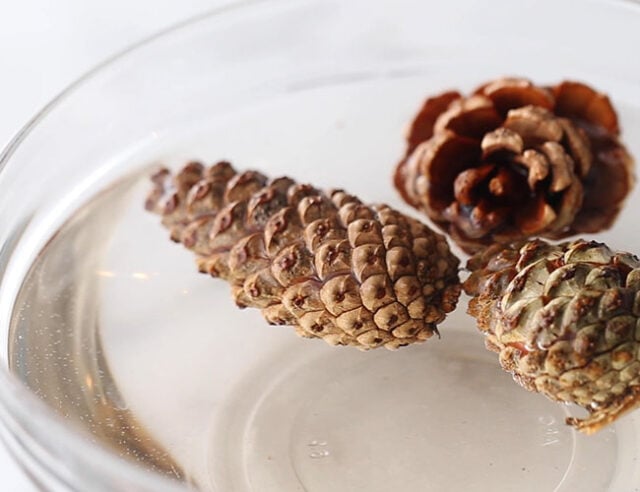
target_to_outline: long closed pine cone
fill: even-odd
[[[169,229],[172,240],[180,242],[195,253],[199,270],[228,281],[238,307],[259,307],[269,324],[293,325],[299,335],[309,338],[321,338],[333,345],[348,345],[367,350],[382,346],[391,349],[426,340],[438,331],[436,327],[455,306],[459,296],[458,259],[450,253],[446,240],[423,224],[384,205],[367,206],[343,191],[322,192],[309,185],[298,184],[286,177],[270,180],[255,170],[238,173],[225,161],[207,168],[198,163],[190,163],[174,176],[165,168],[152,176],[153,186],[146,203],[147,209],[161,215],[163,225]]]
[[[542,393],[554,400],[575,403],[587,409],[591,414],[585,419],[570,418],[566,421],[585,433],[592,433],[612,422],[624,413],[640,405],[640,274],[640,262],[637,257],[628,253],[614,252],[602,243],[582,241],[553,245],[538,240],[506,246],[495,245],[471,258],[467,264],[472,273],[464,284],[465,291],[474,298],[469,303],[469,313],[476,317],[479,328],[486,334],[486,347],[498,353],[501,365],[524,388]]]
[[[506,243],[534,236],[560,238],[579,233],[593,233],[611,226],[633,184],[633,161],[620,141],[617,115],[608,98],[582,83],[566,81],[552,87],[537,86],[525,79],[505,78],[484,84],[466,98],[456,91],[446,92],[426,101],[408,131],[406,155],[396,168],[395,185],[408,203],[424,212],[466,251],[472,253],[496,242]]]

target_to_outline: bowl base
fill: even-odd
[[[569,409],[518,387],[500,368],[492,354],[482,352],[482,341],[476,333],[444,332],[445,341],[432,340],[425,345],[407,348],[398,353],[383,351],[356,353],[349,350],[317,348],[316,353],[290,351],[263,368],[257,368],[250,382],[238,390],[237,400],[244,403],[230,407],[226,418],[214,424],[209,451],[210,477],[215,477],[214,490],[390,491],[461,490],[579,490],[594,482],[610,483],[617,451],[616,435],[606,430],[584,442],[564,421]],[[605,462],[585,462],[577,444],[589,445],[589,456],[606,456]],[[589,477],[579,477],[582,467],[589,467]]]

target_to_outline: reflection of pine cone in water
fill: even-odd
[[[448,92],[427,100],[409,130],[407,155],[396,170],[395,184],[405,200],[413,206],[422,210],[469,253],[496,242],[508,242],[534,236],[559,238],[578,233],[591,233],[610,227],[633,183],[632,160],[618,139],[619,131],[616,114],[607,97],[580,83],[565,82],[550,88],[539,87],[524,79],[502,79],[481,86],[468,98],[456,92]]]
[[[436,332],[436,327],[455,306],[459,295],[458,260],[450,252],[445,239],[419,222],[383,205],[368,206],[342,191],[324,193],[308,185],[300,185],[286,177],[270,180],[258,172],[237,173],[227,162],[207,168],[192,162],[173,178],[166,169],[153,176],[154,187],[147,200],[147,209],[162,215],[162,222],[170,230],[172,238],[196,253],[199,270],[229,281],[237,305],[260,308],[268,323],[293,325],[300,336],[322,338],[332,345],[350,345],[365,349],[384,346],[390,349],[426,340]]]
[[[469,313],[476,318],[480,329],[486,333],[486,347],[498,353],[502,367],[513,374],[515,380],[528,390],[540,392],[555,400],[576,403],[591,412],[585,420],[570,418],[568,423],[587,433],[593,433],[640,404],[640,318],[640,262],[636,256],[612,251],[604,244],[582,241],[553,245],[537,240],[505,247],[495,245],[471,258],[467,266],[473,272],[464,285],[465,292],[475,297],[469,303]]]

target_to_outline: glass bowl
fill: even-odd
[[[392,352],[381,350],[365,353],[298,338],[290,327],[268,327],[256,310],[236,310],[224,282],[197,275],[190,253],[171,243],[156,218],[142,210],[150,173],[160,164],[176,167],[191,159],[232,161],[239,169],[254,168],[273,176],[284,174],[321,187],[343,187],[368,202],[386,202],[412,215],[391,186],[391,173],[403,149],[403,128],[426,96],[454,86],[464,90],[501,75],[522,75],[544,84],[568,78],[583,80],[613,96],[631,152],[640,156],[640,103],[638,97],[638,65],[628,53],[640,43],[640,4],[626,1],[444,2],[361,0],[279,0],[242,3],[181,24],[127,50],[80,79],[38,114],[5,149],[0,161],[0,314],[3,340],[0,397],[1,436],[36,483],[46,490],[140,490],[269,491],[632,490],[640,481],[640,415],[632,414],[592,437],[577,434],[563,423],[565,416],[576,411],[522,390],[501,370],[465,311],[465,300],[441,327],[442,339]],[[636,189],[613,229],[596,236],[617,248],[640,252],[640,235],[634,211],[640,204]]]

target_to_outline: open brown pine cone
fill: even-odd
[[[207,168],[198,163],[190,163],[174,176],[165,168],[153,176],[153,186],[146,203],[147,209],[160,215],[172,238],[194,252],[200,271],[228,281],[238,307],[257,307],[270,324],[292,325],[298,334],[307,338],[320,338],[333,345],[346,345],[369,349],[383,346],[390,349],[424,341],[437,332],[437,326],[456,305],[461,289],[458,274],[459,260],[450,252],[445,238],[423,224],[384,205],[365,205],[355,197],[339,190],[323,192],[309,185],[299,184],[285,177],[270,180],[259,172],[249,171],[239,173],[224,161]]]
[[[584,433],[592,433],[612,422],[625,413],[640,406],[640,260],[632,254],[613,251],[604,244],[582,240],[555,245],[536,240],[503,246],[496,244],[473,256],[466,265],[472,273],[463,285],[466,293],[472,296],[468,312],[477,319],[478,326],[485,334],[487,348],[498,353],[501,365],[524,388],[542,393],[553,400],[578,404],[590,412],[585,419],[571,418],[566,421]]]
[[[593,233],[611,226],[633,184],[633,160],[620,142],[617,115],[608,98],[582,83],[566,81],[552,87],[541,87],[521,78],[503,78],[484,84],[467,97],[452,91],[427,99],[408,130],[406,156],[397,166],[394,182],[403,198],[411,205],[423,211],[464,250],[471,253],[496,242],[503,243],[535,236],[560,238],[579,233]]]

